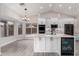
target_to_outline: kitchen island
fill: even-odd
[[[76,38],[75,37],[71,35],[59,34],[55,35],[51,35],[39,34],[40,35],[36,35],[34,38],[34,53],[37,53],[34,55],[38,54],[39,55],[40,54],[41,56],[41,52],[44,56],[46,54],[44,53],[49,53],[50,55],[54,54],[52,55],[61,55],[61,42],[62,44],[61,39],[61,38],[65,37],[63,38]],[[74,45],[75,43],[75,39],[74,40]],[[75,49],[75,48],[74,47],[74,49]]]

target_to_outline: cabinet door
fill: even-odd
[[[58,38],[48,37],[47,39],[46,37],[45,44],[45,51],[48,52],[58,52],[59,51],[58,48],[59,50],[58,45]]]
[[[50,37],[46,37],[45,42],[45,52],[51,52],[51,42]]]
[[[38,24],[45,24],[46,23],[46,19],[44,18],[39,18],[38,20]]]
[[[34,40],[34,52],[39,52],[40,51],[39,42],[39,37],[35,37]]]
[[[40,52],[45,52],[45,37],[39,37],[39,46]]]
[[[50,51],[53,52],[58,52],[58,38],[51,37],[50,42],[50,48],[51,46]]]

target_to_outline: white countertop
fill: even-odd
[[[75,37],[75,36],[63,34],[52,35],[40,34],[28,34],[30,35],[26,35],[26,37]]]

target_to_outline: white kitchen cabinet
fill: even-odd
[[[57,37],[51,37],[50,42],[50,44],[51,50],[49,51],[57,53],[60,52],[60,41],[61,39]]]
[[[46,24],[46,22],[45,18],[38,18],[38,24]]]
[[[39,44],[40,46],[39,42],[39,38],[37,37],[36,37],[34,39],[34,52],[40,52],[40,49]]]
[[[45,52],[51,52],[51,42],[50,37],[46,37],[45,42]]]
[[[35,38],[34,41],[34,51],[37,52],[56,52],[56,53],[60,51],[59,48],[60,44],[58,40],[59,40],[61,39],[54,37],[56,38],[50,37],[37,37],[39,38]]]
[[[45,37],[39,37],[39,46],[40,52],[45,52],[45,39],[46,41]]]
[[[48,37],[47,39],[46,37],[45,47],[46,45],[45,50],[47,52],[58,52],[59,50],[58,51],[59,47],[58,49],[59,42],[58,44],[59,40],[58,42],[59,38],[55,37]]]
[[[45,38],[43,37],[38,37],[34,38],[34,52],[45,52]]]

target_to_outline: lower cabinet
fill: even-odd
[[[34,48],[36,52],[52,52],[53,54],[53,52],[57,53],[61,51],[59,50],[60,48],[60,44],[58,40],[59,40],[59,38],[47,37],[39,37],[39,38],[34,40],[34,47],[36,48]]]
[[[46,45],[45,43],[46,48],[45,51],[47,52],[56,53],[60,54],[60,38],[54,37],[48,37],[50,38],[46,38]]]
[[[51,52],[51,42],[50,37],[46,37],[45,42],[45,52]]]
[[[35,37],[34,40],[34,52],[45,52],[45,37]]]
[[[40,52],[45,52],[45,47],[46,49],[45,44],[45,37],[39,37],[39,46]]]

